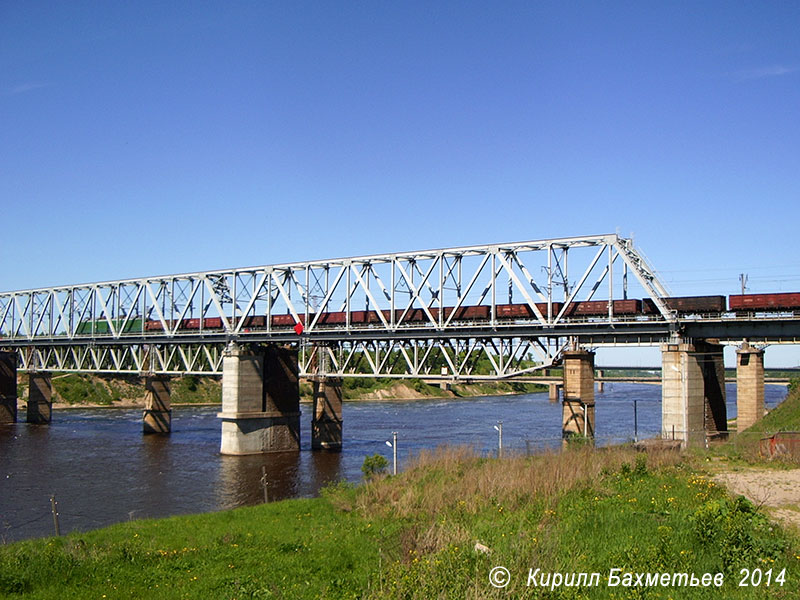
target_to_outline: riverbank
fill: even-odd
[[[762,496],[749,503],[733,500],[713,478],[721,471],[746,470],[741,462],[716,453],[638,453],[629,448],[575,449],[565,453],[518,458],[511,449],[501,462],[460,450],[426,452],[414,463],[408,450],[418,434],[430,448],[448,439],[422,427],[437,422],[436,431],[450,429],[434,415],[448,411],[449,402],[424,402],[387,417],[387,411],[363,414],[361,406],[353,406],[347,427],[372,444],[349,443],[341,454],[313,453],[271,457],[267,465],[277,473],[305,471],[309,480],[319,478],[328,464],[343,473],[357,472],[366,454],[383,451],[388,419],[400,433],[400,476],[379,478],[363,486],[340,485],[311,500],[293,500],[237,510],[154,521],[138,520],[94,531],[0,547],[0,597],[61,598],[260,598],[455,598],[534,597],[790,598],[796,589],[800,551],[793,536],[769,521]],[[44,428],[14,426],[6,440],[7,465],[8,507],[30,507],[25,513],[6,513],[9,525],[23,527],[36,518],[52,533],[49,494],[58,493],[62,530],[74,530],[78,516],[100,518],[104,506],[122,502],[122,520],[149,514],[157,507],[170,505],[176,513],[198,479],[215,483],[199,488],[198,498],[218,497],[258,502],[263,495],[258,483],[264,463],[259,457],[220,458],[201,436],[204,431],[217,445],[218,425],[192,418],[193,427],[178,437],[141,440],[137,421],[77,420],[46,438]],[[526,414],[525,436],[540,422],[552,422],[554,434],[559,432],[560,407],[540,397],[465,403],[458,415],[479,414],[480,430],[494,441],[493,419],[503,419],[507,442],[515,438],[513,415]],[[724,588],[611,588],[606,584],[612,568],[634,572],[723,573]],[[544,573],[600,573],[604,578],[600,586],[556,589],[549,595],[521,583],[537,567]],[[775,569],[771,587],[738,588],[738,576],[741,568]],[[298,479],[276,478],[269,480],[270,499],[284,494],[317,493]],[[495,590],[488,582],[490,568],[505,565],[513,578],[507,590]],[[103,452],[86,464],[78,461],[98,438]],[[532,402],[549,412],[546,419],[525,412]],[[81,479],[71,491],[57,477],[66,470],[69,482]],[[758,474],[766,490],[772,486],[771,471]],[[784,568],[788,588],[774,583]],[[23,468],[20,457],[33,457],[32,468]],[[122,461],[141,452],[144,461]],[[398,418],[418,408],[403,424]],[[47,441],[48,453],[34,452]],[[82,506],[77,495],[94,499]],[[29,495],[39,480],[47,483]],[[207,467],[219,460],[219,469]]]
[[[357,379],[346,379],[343,383],[343,396],[346,401],[416,400],[420,399],[495,396],[530,393],[546,391],[546,386],[535,384],[500,382],[492,382],[450,385],[446,390],[418,379],[400,380],[361,378]],[[127,375],[119,376],[56,374],[53,378],[53,409],[114,407],[123,408],[143,408],[145,401],[145,391],[140,377]],[[171,379],[171,398],[173,406],[190,405],[217,405],[221,403],[221,378],[217,376],[184,376]],[[312,402],[312,387],[310,382],[300,381],[301,402],[308,403]],[[18,396],[23,402],[27,397],[27,384],[21,383],[18,387]]]
[[[600,450],[577,448],[561,453],[499,460],[480,458],[461,448],[425,453],[397,477],[379,476],[361,486],[340,485],[327,489],[319,499],[285,501],[223,512],[150,521],[134,521],[91,532],[0,546],[0,596],[27,598],[395,598],[561,598],[790,598],[800,581],[800,551],[797,538],[770,521],[757,506],[742,498],[734,498],[705,474],[702,463],[673,452],[638,453],[628,447]],[[706,572],[722,580],[721,586],[693,587],[681,583],[684,574],[699,581]],[[667,573],[668,584],[634,584],[634,575]],[[760,570],[758,586],[739,587],[741,569]],[[510,578],[507,588],[497,589],[489,582],[492,572],[497,585]],[[767,586],[763,575],[769,568],[771,581]]]

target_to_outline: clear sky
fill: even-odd
[[[0,1],[0,193],[3,219],[0,288],[4,290],[351,255],[614,232],[633,236],[675,295],[735,293],[740,273],[748,273],[750,291],[800,291],[800,2],[755,2],[46,2]]]

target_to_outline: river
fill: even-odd
[[[443,445],[468,445],[483,453],[497,452],[498,434],[493,425],[502,420],[504,451],[531,452],[560,445],[561,403],[549,403],[547,393],[465,399],[436,399],[409,401],[347,402],[343,406],[344,446],[342,453],[310,452],[310,406],[303,403],[301,452],[239,457],[219,455],[220,423],[216,417],[219,407],[174,407],[170,436],[142,436],[141,409],[74,409],[55,411],[50,426],[19,424],[0,426],[0,543],[52,534],[54,529],[50,498],[56,495],[61,533],[86,530],[128,520],[221,510],[262,502],[265,496],[260,482],[263,465],[267,470],[269,500],[313,496],[327,483],[341,479],[356,482],[362,478],[360,468],[366,455],[381,453],[391,461],[393,451],[385,444],[397,430],[399,470],[417,452]],[[661,421],[660,386],[613,383],[596,395],[596,439],[601,446],[634,438],[634,399],[637,406],[637,427],[639,439],[659,434]],[[787,387],[768,385],[765,393],[767,407],[773,407],[785,397]],[[736,385],[727,385],[728,418],[735,417]]]

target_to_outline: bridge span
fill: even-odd
[[[562,371],[564,437],[594,434],[594,348],[611,345],[658,345],[662,348],[663,430],[689,443],[701,436],[726,430],[723,344],[737,345],[740,427],[763,413],[763,349],[767,344],[800,343],[800,304],[732,309],[721,296],[678,298],[670,295],[633,241],[610,234],[376,255],[83,284],[0,293],[0,423],[17,421],[17,372],[29,374],[28,422],[50,422],[53,372],[140,374],[147,385],[144,431],[166,433],[171,427],[169,376],[222,374],[221,451],[230,455],[299,449],[299,378],[313,381],[312,447],[341,449],[341,381],[349,377],[421,378],[432,381],[499,380],[529,377],[557,367]]]

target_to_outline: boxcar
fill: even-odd
[[[338,312],[325,312],[320,314],[317,324],[322,325],[332,325],[345,324],[347,320],[346,312],[340,311]]]
[[[512,318],[536,318],[536,314],[528,304],[499,304],[495,306],[497,319]],[[547,318],[548,310],[548,304],[542,302],[534,304],[543,316]],[[551,304],[553,316],[557,315],[564,304],[556,301]]]
[[[350,324],[363,324],[367,323],[367,311],[350,311]]]
[[[564,315],[568,316],[607,316],[609,312],[609,302],[606,300],[598,300],[596,301],[581,301],[571,303]],[[639,314],[641,310],[641,300],[613,300],[613,313],[616,315],[630,315]]]
[[[739,312],[759,310],[786,309],[800,309],[800,293],[772,293],[770,294],[761,294],[731,295],[729,298],[729,306],[731,311]]]
[[[494,306],[497,319],[516,318],[531,318],[534,314],[530,307],[526,304],[498,304]]]
[[[151,319],[146,321],[145,326],[145,331],[160,331],[164,328],[160,320],[155,320]],[[169,321],[168,324],[169,327]]]
[[[398,323],[405,312],[405,317],[403,318],[403,322],[415,322],[430,321],[429,317],[423,309],[419,308],[410,308],[407,312],[403,309],[397,309],[396,311],[395,322]],[[431,309],[431,313],[436,319],[438,316],[438,309]]]
[[[257,315],[253,316],[249,316],[244,319],[243,327],[250,328],[261,328],[265,327],[266,321],[265,316],[261,315]],[[207,327],[213,327],[207,323],[211,320],[207,318],[205,322]],[[221,322],[220,325],[221,328]]]
[[[475,305],[473,306],[461,307],[454,318],[460,320],[488,320],[490,316],[490,307],[482,305]]]
[[[713,313],[726,311],[726,298],[723,296],[690,296],[688,297],[665,297],[664,300],[668,308],[679,313]],[[654,302],[650,299],[644,299],[642,303],[643,314],[656,314],[659,312]]]
[[[271,323],[272,327],[290,327],[295,325],[295,320],[292,314],[277,314],[271,316]]]

